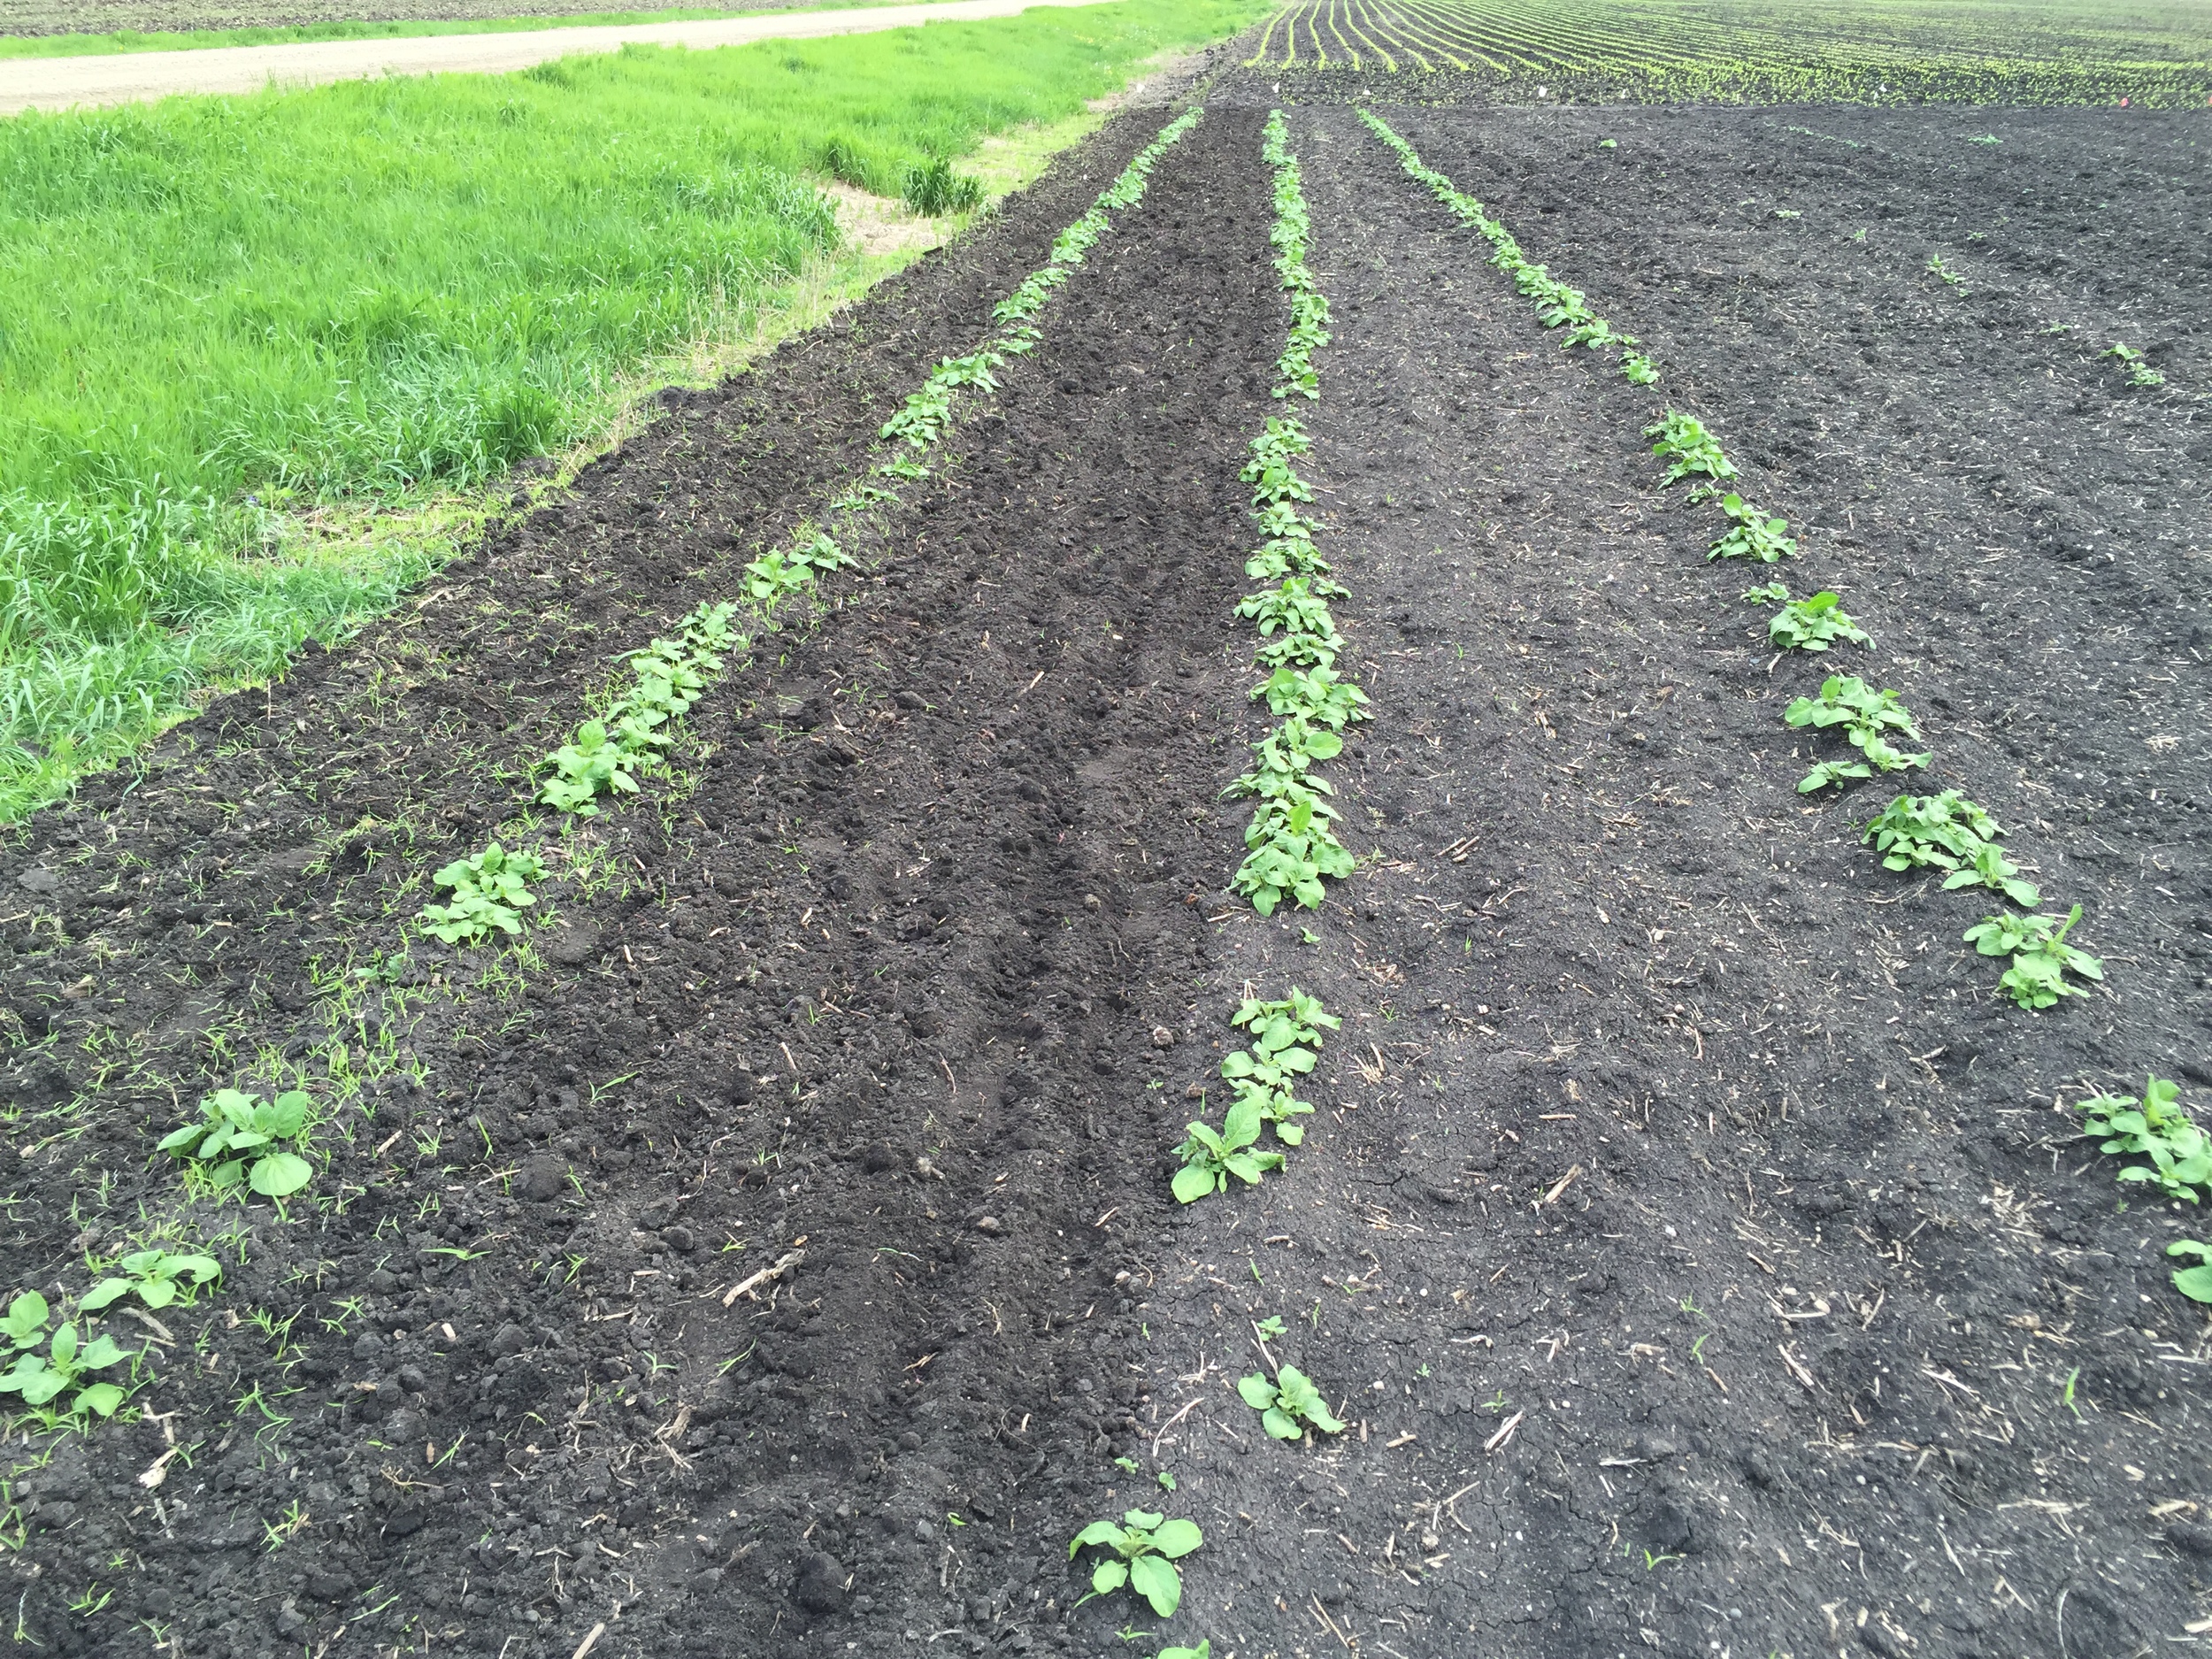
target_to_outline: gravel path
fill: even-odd
[[[944,0],[938,4],[721,19],[556,28],[528,32],[317,42],[0,62],[0,114],[149,100],[173,95],[252,92],[267,84],[307,85],[384,73],[505,73],[572,54],[611,52],[628,42],[711,48],[780,38],[811,38],[900,27],[929,21],[979,19],[1015,15],[1034,5],[1081,5],[1098,0]]]

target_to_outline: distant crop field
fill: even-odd
[[[1730,96],[2028,99],[2041,103],[2117,100],[2202,105],[2212,94],[2212,7],[2000,4],[1963,8],[1917,0],[1839,0],[1782,7],[1724,0],[1293,0],[1264,31],[1253,63],[1286,69],[1461,73],[1504,83],[1556,83],[1570,92],[1661,100]]]

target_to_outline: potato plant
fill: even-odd
[[[2107,1156],[2143,1158],[2146,1162],[2121,1170],[2120,1181],[2154,1185],[2165,1197],[2197,1204],[2204,1190],[2212,1189],[2212,1140],[2178,1103],[2178,1086],[2152,1075],[2141,1097],[2100,1094],[2078,1102],[2073,1109],[2083,1116],[2082,1135],[2101,1140],[2100,1151]]]
[[[158,1143],[157,1149],[189,1161],[219,1196],[242,1185],[256,1194],[279,1200],[303,1188],[313,1176],[308,1161],[280,1143],[303,1140],[313,1102],[306,1094],[295,1090],[278,1094],[273,1102],[235,1088],[217,1090],[202,1102],[201,1118],[172,1132]]]
[[[28,1408],[50,1409],[55,1418],[81,1417],[87,1412],[111,1417],[127,1395],[122,1386],[96,1379],[92,1374],[124,1363],[131,1355],[104,1333],[82,1341],[74,1325],[65,1323],[56,1328],[42,1350],[36,1340],[17,1343],[19,1350],[7,1371],[0,1373],[0,1393],[16,1394]],[[67,1404],[53,1409],[53,1402],[68,1394]],[[43,1298],[36,1298],[42,1316]]]
[[[1617,349],[1622,373],[1636,385],[1655,385],[1660,377],[1655,364],[1640,349],[1636,337],[1617,332],[1590,309],[1585,294],[1550,276],[1545,266],[1529,261],[1502,222],[1488,213],[1482,202],[1456,189],[1447,176],[1425,165],[1414,147],[1370,111],[1361,111],[1361,119],[1399,158],[1406,173],[1426,188],[1452,213],[1478,230],[1494,247],[1490,263],[1509,274],[1520,292],[1536,303],[1545,326],[1567,328],[1563,345]]]
[[[1709,547],[1709,558],[1749,558],[1761,563],[1772,563],[1797,553],[1797,541],[1786,535],[1787,519],[1766,515],[1746,503],[1740,495],[1730,491],[1720,498],[1721,511],[1731,520],[1731,527],[1712,541]]]
[[[540,783],[538,799],[577,818],[597,815],[602,798],[637,794],[640,774],[658,770],[675,736],[672,723],[687,714],[722,671],[726,652],[744,643],[733,626],[736,607],[726,603],[702,604],[684,618],[676,639],[658,638],[626,657],[632,683],[599,717],[584,722],[567,742],[542,763],[552,774]],[[807,555],[827,568],[846,561],[826,537],[815,532]]]
[[[221,1266],[214,1258],[200,1254],[175,1254],[156,1249],[127,1253],[114,1264],[118,1271],[99,1279],[78,1302],[81,1311],[93,1313],[134,1293],[147,1309],[159,1310],[182,1299],[188,1306],[197,1291],[220,1278]]]
[[[1204,1542],[1202,1529],[1190,1521],[1133,1509],[1126,1511],[1120,1524],[1101,1519],[1085,1527],[1073,1538],[1068,1549],[1071,1562],[1085,1548],[1098,1548],[1110,1553],[1094,1568],[1091,1590],[1075,1604],[1129,1586],[1143,1597],[1160,1617],[1172,1617],[1180,1602],[1182,1588],[1179,1574],[1173,1563],[1201,1548]]]
[[[1785,721],[1793,727],[1839,730],[1863,754],[1863,761],[1819,762],[1797,786],[1800,793],[1809,793],[1845,779],[1870,777],[1877,770],[1885,772],[1927,765],[1931,756],[1900,751],[1887,739],[1893,733],[1916,741],[1920,735],[1910,713],[1893,690],[1875,691],[1858,677],[1837,675],[1824,680],[1816,696],[1795,698],[1785,710]]]
[[[483,852],[447,864],[432,878],[438,886],[453,890],[449,902],[427,904],[418,915],[426,930],[447,944],[476,944],[499,932],[513,937],[521,933],[522,912],[537,902],[526,884],[540,879],[546,872],[541,859],[528,851],[508,852],[495,841]]]
[[[1668,463],[1661,480],[1662,488],[1688,476],[1705,480],[1693,490],[1692,501],[1702,499],[1704,494],[1717,493],[1714,488],[1719,481],[1737,477],[1737,469],[1723,450],[1718,441],[1694,418],[1668,408],[1657,421],[1644,429],[1644,436],[1655,439],[1650,452]]]
[[[1783,584],[1776,582],[1763,589],[1754,589],[1744,597],[1779,601],[1782,608],[1769,621],[1769,640],[1780,649],[1824,653],[1834,641],[1842,640],[1870,649],[1874,640],[1840,610],[1839,595],[1825,589],[1802,599],[1792,600]]]
[[[1985,956],[2010,956],[2010,963],[1999,985],[2022,1008],[2039,1010],[2054,1006],[2061,996],[2086,995],[2086,989],[2066,978],[2069,973],[2094,981],[2103,979],[2101,960],[2070,944],[2067,938],[2084,913],[2078,903],[2062,921],[2053,915],[2005,913],[1986,917],[1962,935]]]
[[[1223,1128],[1217,1132],[1196,1120],[1187,1125],[1187,1138],[1175,1151],[1184,1163],[1172,1178],[1171,1189],[1179,1202],[1187,1204],[1225,1189],[1232,1176],[1248,1185],[1256,1185],[1266,1172],[1285,1167],[1281,1152],[1256,1150],[1264,1123],[1258,1105],[1248,1098],[1233,1102],[1226,1112]]]
[[[1293,986],[1286,998],[1272,1000],[1246,998],[1232,1018],[1231,1025],[1249,1033],[1249,1048],[1229,1054],[1219,1068],[1240,1102],[1251,1101],[1284,1145],[1299,1145],[1304,1131],[1295,1119],[1312,1113],[1312,1106],[1294,1094],[1295,1081],[1313,1071],[1323,1040],[1322,1032],[1340,1028],[1341,1019],[1326,1012],[1321,1002]]]
[[[1299,1440],[1310,1429],[1325,1433],[1340,1432],[1347,1425],[1330,1411],[1318,1388],[1296,1366],[1284,1365],[1272,1380],[1263,1373],[1254,1373],[1240,1379],[1237,1390],[1246,1403],[1262,1414],[1262,1425],[1270,1436],[1283,1440]]]
[[[1925,867],[1954,872],[1971,864],[1981,848],[2002,837],[2007,832],[1983,809],[1955,789],[1927,796],[1900,795],[1865,827],[1862,843],[1873,845],[1886,868],[1899,872]]]
[[[1264,541],[1247,560],[1248,575],[1271,584],[1243,597],[1236,613],[1257,626],[1256,664],[1269,675],[1250,695],[1266,702],[1280,725],[1255,746],[1256,764],[1225,790],[1225,798],[1251,798],[1258,803],[1246,832],[1247,855],[1231,886],[1269,916],[1286,897],[1313,908],[1324,898],[1324,880],[1348,875],[1354,861],[1333,831],[1328,785],[1312,775],[1313,764],[1340,754],[1346,727],[1369,717],[1364,695],[1336,675],[1333,665],[1344,645],[1328,602],[1348,596],[1314,544],[1318,523],[1301,510],[1316,494],[1295,465],[1312,447],[1311,436],[1295,419],[1271,416],[1249,444],[1241,480],[1250,487],[1250,513]],[[1293,311],[1288,342],[1277,368],[1275,396],[1319,396],[1311,353],[1327,340],[1328,310],[1305,260],[1310,225],[1284,119],[1279,110],[1268,118],[1263,154],[1275,173],[1274,264]]]

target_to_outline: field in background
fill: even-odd
[[[1737,98],[2025,100],[2040,103],[2132,101],[2203,106],[2212,96],[2212,7],[2193,4],[1996,4],[1963,7],[1931,0],[1805,0],[1785,8],[1740,0],[1292,0],[1266,29],[1253,63],[1287,69],[1460,72],[1498,83],[1547,83],[1553,92],[1660,101]]]
[[[44,0],[0,0],[0,58],[107,55],[131,52],[465,34],[523,32],[544,28],[747,17],[795,11],[838,11],[896,4],[929,4],[931,0],[763,0],[743,6],[607,12],[596,0],[579,0],[565,10],[558,0],[526,0],[536,10],[520,16],[499,0],[429,0],[428,4],[372,5],[336,17],[323,15],[332,8],[310,4],[252,5],[204,4],[196,0],[97,0],[96,4],[57,6]],[[86,25],[104,23],[105,32],[86,32]]]
[[[966,154],[989,135],[1073,116],[1155,53],[1220,36],[1260,14],[1250,0],[1129,0],[1103,8],[703,53],[645,50],[546,65],[519,76],[370,81],[244,99],[204,99],[0,123],[0,817],[19,815],[87,764],[126,752],[184,709],[196,690],[273,672],[310,636],[328,638],[385,605],[435,557],[420,538],[308,534],[317,518],[447,496],[606,427],[642,363],[749,333],[822,283],[840,239],[818,179],[895,196],[918,163]]]

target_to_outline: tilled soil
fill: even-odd
[[[2171,180],[2142,213],[2200,219],[2201,179],[2121,114],[2020,117],[1993,176],[1944,115],[1386,109],[1410,139],[1660,359],[1665,396],[1714,424],[1808,555],[1880,641],[1872,658],[1780,664],[1636,436],[1661,403],[1547,337],[1482,251],[1340,106],[1293,112],[1333,331],[1307,421],[1354,672],[1378,710],[1330,773],[1363,865],[1320,912],[1262,921],[1223,895],[1242,815],[1214,803],[1253,736],[1239,467],[1283,338],[1258,131],[1270,86],[1230,82],[1079,276],[955,464],[818,617],[772,636],[698,708],[681,777],[568,842],[529,947],[415,959],[360,982],[442,861],[482,842],[614,662],[835,489],[878,422],[1165,118],[1125,117],[972,240],[924,262],[841,322],[665,419],[367,637],[180,730],[142,774],[96,782],[5,852],[14,1279],[55,1294],[174,1190],[148,1147],[207,1087],[305,1068],[349,1140],[289,1221],[243,1209],[221,1295],[161,1316],[144,1420],[10,1448],[22,1626],[57,1652],[124,1651],[145,1620],[185,1654],[390,1649],[641,1654],[1123,1651],[1130,1597],[1081,1607],[1065,1541],[1084,1521],[1153,1504],[1205,1527],[1169,1638],[1228,1654],[2128,1654],[2191,1640],[2212,1551],[2198,1450],[2208,1333],[2158,1255],[2190,1220],[2116,1192],[2055,1101],[2204,1064],[2201,642],[2184,606],[2204,523],[2190,342],[2201,274],[2124,211],[2129,273],[2053,272],[2085,148]],[[1983,906],[1883,872],[1855,839],[1874,797],[1808,804],[1780,708],[1829,665],[1894,683],[1926,720],[1937,771],[1993,810],[2109,972],[2096,996],[2027,1015],[1957,939]],[[1307,1094],[1322,1108],[1285,1174],[1184,1211],[1166,1195],[1167,1154],[1212,1087],[1236,996],[1297,980],[1345,1017]],[[1232,1390],[1265,1316],[1354,1426],[1323,1448],[1271,1442]],[[2034,334],[2059,308],[2172,318],[2167,394],[2131,394],[2078,337]],[[1990,215],[1963,299],[1923,267]],[[1855,193],[1893,209],[1861,243]]]

